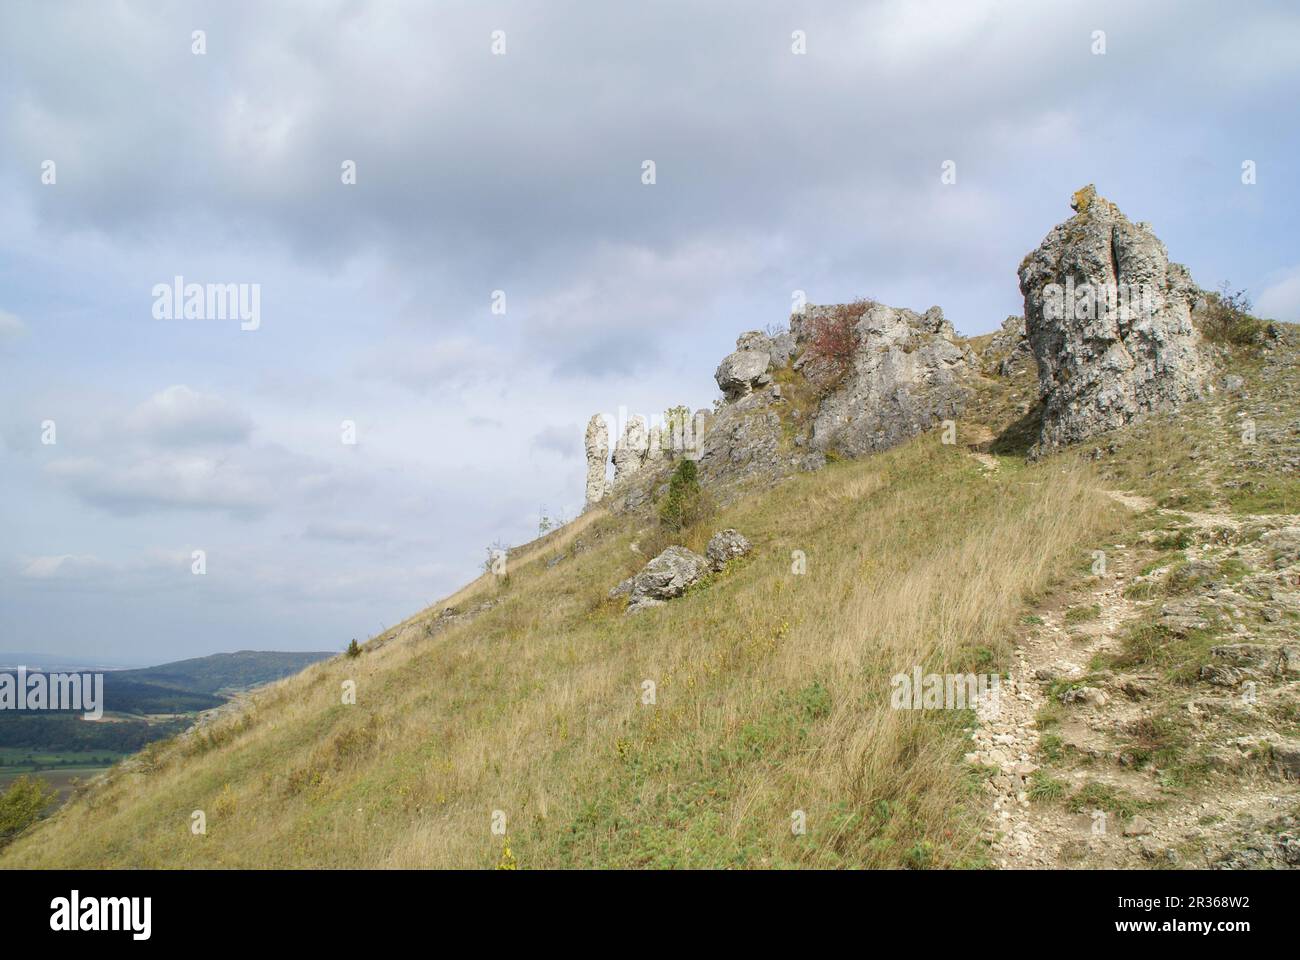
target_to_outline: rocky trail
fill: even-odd
[[[995,709],[984,709],[966,761],[988,772],[990,815],[987,838],[993,863],[1001,868],[1174,866],[1277,867],[1300,865],[1300,752],[1291,736],[1300,699],[1300,649],[1295,644],[1293,623],[1300,615],[1300,577],[1295,574],[1300,517],[1157,510],[1147,497],[1114,491],[1110,495],[1148,522],[1137,541],[1112,544],[1094,558],[1093,575],[1063,590],[1026,617],[1012,667]],[[1152,621],[1174,631],[1204,628],[1202,601],[1230,612],[1230,620],[1193,682],[1172,682],[1158,664],[1119,665],[1128,633]],[[1184,556],[1159,566],[1171,522],[1182,532],[1173,535]],[[1203,574],[1191,596],[1170,596],[1171,567],[1178,581]],[[1220,573],[1230,563],[1239,577],[1231,584]]]

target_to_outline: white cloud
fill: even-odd
[[[149,441],[164,446],[181,446],[242,443],[247,440],[252,429],[252,421],[248,416],[217,396],[197,392],[182,384],[168,387],[137,407],[127,418],[126,427]]]
[[[4,310],[0,310],[0,346],[18,339],[26,333],[26,327],[17,316]]]
[[[109,569],[109,565],[93,555],[65,555],[40,556],[26,560],[22,565],[20,573],[23,577],[40,580],[63,579],[80,579],[90,575],[98,575]]]
[[[1279,320],[1293,323],[1300,322],[1300,264],[1270,277],[1270,283],[1255,300],[1254,313],[1262,318]]]

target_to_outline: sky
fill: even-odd
[[[986,333],[1022,310],[1015,267],[1069,211],[1070,193],[1088,183],[1154,231],[1203,288],[1246,288],[1262,316],[1299,321],[1300,6],[1281,2],[725,2],[313,3],[4,3],[0,18],[0,648],[142,664],[239,649],[334,650],[392,626],[481,572],[489,545],[531,540],[542,516],[571,520],[583,507],[582,430],[591,414],[707,407],[718,393],[712,374],[741,332],[786,323],[797,290],[817,304],[867,297],[920,310],[938,303],[962,335]],[[156,289],[176,279],[258,292],[257,322],[168,311]]]

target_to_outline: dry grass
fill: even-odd
[[[667,606],[627,617],[604,594],[623,574],[639,531],[626,519],[591,514],[512,557],[508,585],[483,577],[451,601],[494,597],[501,602],[474,619],[434,633],[424,627],[447,601],[402,624],[394,640],[355,659],[333,658],[261,692],[243,716],[218,723],[212,733],[147,750],[139,773],[117,769],[110,783],[80,797],[6,850],[0,865],[18,867],[492,867],[501,860],[505,838],[491,833],[493,811],[505,813],[511,853],[521,867],[979,866],[983,804],[961,764],[968,714],[890,710],[890,677],[920,664],[925,670],[986,672],[1005,657],[1022,603],[1079,562],[1113,524],[1116,507],[1097,492],[1085,468],[1044,464],[989,480],[968,457],[928,435],[889,453],[807,475],[721,511],[712,525],[737,527],[753,540],[755,553]],[[544,562],[581,532],[586,547],[550,569]],[[190,834],[191,812],[206,812],[207,836]],[[340,683],[356,681],[357,705],[340,703]],[[656,683],[657,705],[640,702],[645,680]],[[807,815],[806,836],[789,829],[796,809]],[[806,575],[790,572],[795,550],[807,555]]]

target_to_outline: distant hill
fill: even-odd
[[[110,676],[115,685],[123,681],[152,685],[195,694],[223,695],[244,690],[294,674],[314,663],[335,655],[333,651],[301,652],[243,651],[224,653],[173,662],[147,668],[116,671]]]
[[[316,662],[334,655],[330,652],[276,652],[240,651],[184,660],[141,669],[104,671],[104,709],[118,719],[111,723],[83,721],[80,712],[0,711],[0,748],[57,751],[108,750],[131,753],[150,742],[179,732],[191,721],[183,717],[172,720],[160,715],[191,714],[221,706],[232,694],[291,675]],[[94,668],[65,666],[61,669],[86,671]],[[34,656],[25,658],[34,663],[41,662]],[[139,719],[122,719],[123,714]]]

